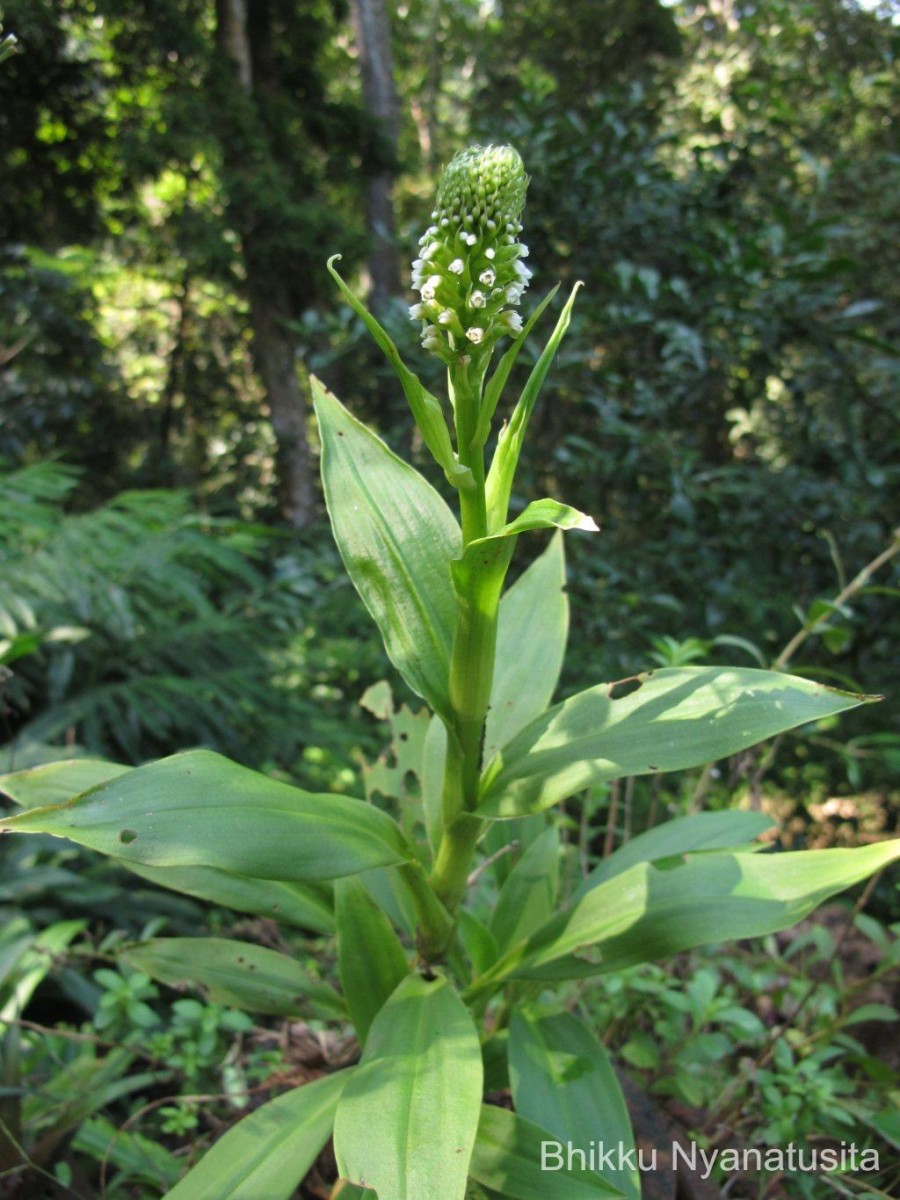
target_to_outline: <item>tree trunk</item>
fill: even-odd
[[[394,79],[390,24],[384,0],[352,0],[353,21],[362,74],[363,99],[369,112],[376,118],[381,132],[392,154],[396,158],[398,139],[398,103]],[[390,171],[382,170],[367,180],[365,195],[367,225],[373,240],[369,264],[371,284],[369,300],[373,308],[382,307],[387,300],[401,292],[394,224],[392,192],[393,179]]]
[[[315,497],[307,431],[308,397],[301,388],[297,361],[292,340],[285,332],[283,306],[272,290],[260,289],[249,279],[251,318],[254,335],[254,358],[266,392],[276,444],[276,472],[278,509],[282,518],[296,528],[308,527],[315,519]]]
[[[242,234],[246,289],[250,304],[254,360],[262,381],[276,443],[277,500],[280,517],[295,528],[306,527],[314,521],[316,506],[307,431],[308,402],[300,383],[294,342],[286,327],[292,311],[276,278],[271,278],[264,246],[257,253],[257,239],[262,243],[266,236],[253,213],[240,211],[240,200],[230,197],[236,223]],[[271,85],[271,81],[260,77],[268,57],[263,53],[255,54],[249,31],[248,12],[264,42],[267,37],[268,6],[254,4],[254,0],[217,0],[217,47],[231,63],[241,90],[251,101],[255,91]],[[222,148],[226,163],[235,156],[225,137]],[[239,160],[230,164],[240,171]]]

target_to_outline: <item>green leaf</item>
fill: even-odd
[[[351,1183],[345,1180],[340,1180],[332,1194],[332,1200],[378,1200],[377,1194],[374,1190]]]
[[[531,723],[489,764],[483,779],[480,811],[487,816],[512,817],[544,809],[582,789],[615,778],[689,768],[724,758],[781,732],[838,713],[875,699],[840,691],[796,677],[752,668],[719,668],[700,667],[653,670],[625,681],[599,685],[571,697]]]
[[[9,774],[0,776],[0,791],[20,806],[26,808],[59,804],[100,784],[124,774],[133,768],[99,759],[77,758],[56,761]]]
[[[380,630],[389,657],[412,689],[442,715],[450,717],[448,690],[449,662],[457,613],[450,581],[450,563],[460,552],[461,536],[458,524],[443,500],[419,473],[395,455],[374,433],[353,417],[338,400],[314,381],[313,390],[322,443],[322,478],[334,535],[349,575]]]
[[[116,858],[156,868],[205,866],[262,879],[303,880],[328,879],[406,860],[411,854],[396,824],[383,812],[359,801],[340,796],[316,795],[271,779],[209,751],[195,749],[133,770],[63,804],[35,809],[0,820],[0,829],[52,834]]]
[[[547,921],[555,911],[558,897],[560,842],[557,828],[552,826],[527,848],[503,884],[489,927],[502,951],[527,938]]]
[[[490,929],[480,920],[467,910],[461,910],[459,914],[458,933],[464,950],[471,963],[476,974],[481,974],[495,963],[499,955],[499,948],[496,939]]]
[[[893,1023],[897,1021],[898,1014],[896,1009],[887,1004],[877,1003],[870,1003],[861,1006],[853,1011],[843,1022],[845,1026],[873,1021]]]
[[[301,884],[269,879],[256,879],[206,867],[150,867],[136,863],[116,860],[122,867],[159,886],[241,912],[255,913],[299,928],[329,935],[334,929],[333,903],[326,884]]]
[[[592,888],[620,874],[637,863],[655,861],[688,853],[709,850],[736,849],[774,826],[772,819],[762,813],[734,811],[693,814],[671,820],[640,834],[619,848],[592,870],[575,894],[579,898]]]
[[[489,436],[492,421],[499,401],[511,371],[534,326],[548,305],[554,298],[560,285],[556,284],[547,295],[537,306],[526,322],[521,332],[502,356],[485,390],[472,443],[473,447],[484,446]]]
[[[331,1134],[335,1109],[341,1094],[354,1072],[349,1069],[294,1089],[263,1105],[241,1121],[216,1142],[203,1158],[166,1196],[166,1200],[270,1200],[289,1200]]]
[[[563,1141],[584,1149],[601,1140],[607,1151],[615,1147],[617,1152],[612,1168],[598,1155],[598,1172],[614,1187],[633,1200],[640,1200],[640,1183],[637,1167],[619,1166],[618,1147],[624,1155],[634,1151],[634,1137],[623,1094],[606,1051],[585,1023],[568,1013],[536,1018],[517,1010],[510,1025],[509,1057],[510,1079],[517,1114],[536,1123]]]
[[[510,954],[486,975],[493,978],[509,973],[525,978],[572,978],[606,972],[665,957],[689,948],[779,932],[801,920],[826,899],[875,873],[900,857],[900,839],[856,848],[765,854],[708,853],[689,858],[683,864],[664,869],[643,863],[590,890],[574,907],[537,932],[517,958]],[[593,946],[595,953],[591,961],[575,957]]]
[[[174,988],[188,985],[201,991],[214,1002],[251,1012],[285,1016],[312,1015],[328,1019],[346,1017],[346,1006],[340,996],[327,984],[312,977],[296,960],[274,950],[230,939],[210,937],[178,937],[174,938],[155,938],[127,947],[120,952],[120,957],[141,972]]]
[[[569,609],[565,586],[564,542],[561,534],[556,534],[544,551],[500,599],[495,668],[486,725],[484,759],[486,763],[528,723],[542,714],[549,704],[557,684],[562,666],[568,632]]]
[[[339,1105],[335,1125],[335,1149],[340,1176],[375,1189],[383,1200],[415,1200],[440,1196],[442,1200],[464,1200],[467,1170],[478,1123],[483,1073],[478,1033],[469,1014],[447,980],[409,976],[400,985],[373,1021],[361,1063]]]
[[[168,1189],[174,1186],[182,1171],[182,1164],[172,1151],[149,1137],[125,1129],[102,1116],[94,1116],[82,1122],[71,1141],[73,1150],[97,1162],[107,1161],[134,1180],[147,1182],[161,1194],[167,1194]]]
[[[75,919],[56,922],[34,935],[28,934],[2,946],[0,953],[0,980],[3,984],[3,1006],[0,1010],[0,1033],[4,1023],[21,1015],[37,987],[52,970],[63,951],[87,925],[87,920]],[[16,922],[14,930],[19,929]]]
[[[509,422],[500,433],[497,448],[487,477],[486,494],[490,529],[494,530],[506,524],[510,496],[519,458],[530,418],[544,382],[570,322],[575,299],[581,283],[576,283],[543,352],[532,370]]]
[[[338,960],[341,985],[360,1043],[364,1044],[373,1019],[410,970],[406,954],[390,922],[372,898],[360,878],[354,877],[337,881],[335,888],[335,914],[338,939]]]
[[[495,538],[515,536],[523,532],[552,528],[567,530],[574,529],[595,532],[599,530],[593,518],[570,506],[549,498],[531,502],[519,516],[488,537],[473,541],[470,545],[481,545]]]
[[[473,483],[471,469],[462,465],[453,450],[448,426],[439,401],[423,387],[417,376],[405,366],[395,344],[381,325],[345,283],[332,264],[341,258],[339,254],[328,259],[327,267],[345,298],[364,323],[370,334],[395,370],[412,413],[426,445],[434,458],[443,469],[448,480],[455,487],[471,487]],[[313,379],[314,387],[319,382]]]
[[[596,1200],[600,1196],[608,1197],[622,1195],[597,1173],[584,1169],[573,1163],[573,1170],[565,1170],[566,1146],[550,1132],[503,1108],[486,1105],[482,1107],[476,1142],[469,1169],[472,1177],[478,1182],[512,1200],[566,1200]],[[563,1169],[555,1169],[557,1152],[563,1154]]]

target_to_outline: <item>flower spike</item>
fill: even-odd
[[[527,247],[518,242],[528,180],[519,153],[510,146],[473,146],[459,153],[447,167],[440,182],[432,225],[420,240],[419,256],[413,264],[412,281],[422,301],[411,308],[411,318],[423,321],[423,346],[448,363],[474,345],[485,363],[499,337],[519,333],[522,324],[510,307],[519,304],[531,273],[520,260],[528,255]]]

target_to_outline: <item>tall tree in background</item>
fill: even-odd
[[[278,509],[285,520],[299,528],[310,523],[314,509],[314,493],[307,434],[307,402],[300,385],[293,341],[286,324],[290,317],[289,288],[282,270],[274,269],[267,216],[273,199],[271,174],[279,172],[277,148],[272,144],[259,104],[278,87],[273,76],[271,13],[269,6],[249,0],[216,0],[216,42],[223,61],[217,65],[216,88],[227,118],[221,142],[231,214],[242,236],[248,294],[254,337],[254,354],[264,386],[277,446]]]
[[[392,191],[399,136],[398,96],[395,84],[390,21],[384,0],[352,0],[351,7],[362,76],[363,99],[367,110],[376,123],[381,152],[373,155],[373,170],[367,179],[365,193],[367,224],[372,242],[369,260],[370,300],[373,307],[378,309],[401,290],[396,243]]]
[[[340,17],[327,0],[302,5],[290,0],[97,0],[90,11],[76,0],[10,0],[4,15],[17,24],[25,51],[0,85],[0,161],[9,184],[0,197],[0,243],[33,245],[52,254],[73,242],[105,257],[105,266],[126,262],[137,287],[153,278],[156,291],[144,297],[142,308],[163,332],[141,347],[147,360],[168,358],[174,369],[141,394],[148,443],[141,480],[197,484],[216,464],[217,423],[229,402],[244,421],[254,421],[240,371],[221,389],[222,366],[211,389],[212,339],[201,334],[211,286],[230,309],[231,341],[242,344],[241,322],[251,325],[253,354],[275,440],[277,510],[294,527],[309,523],[314,512],[302,372],[289,322],[333,297],[323,263],[329,248],[356,256],[362,248],[361,182],[368,122],[352,89],[340,103],[333,100],[328,77],[347,70],[351,60],[339,43]],[[34,446],[71,454],[69,437]],[[181,469],[168,473],[165,459],[181,453]]]
[[[255,357],[263,383],[276,441],[278,500],[281,517],[298,528],[311,523],[316,506],[307,435],[307,400],[289,322],[299,311],[316,303],[323,246],[336,244],[337,228],[332,214],[320,198],[318,161],[322,160],[324,124],[314,115],[324,107],[323,81],[317,73],[316,56],[327,30],[317,5],[298,13],[298,5],[271,0],[216,0],[216,50],[209,83],[216,103],[214,128],[220,144],[229,218],[241,237],[246,290],[253,330]]]

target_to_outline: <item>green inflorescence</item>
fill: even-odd
[[[523,261],[529,249],[518,240],[528,181],[519,153],[510,146],[473,146],[455,156],[440,181],[433,223],[420,240],[420,256],[413,262],[413,283],[422,300],[410,308],[411,318],[424,321],[422,345],[450,364],[462,353],[487,357],[499,336],[519,334],[523,323],[516,309],[532,274]]]

